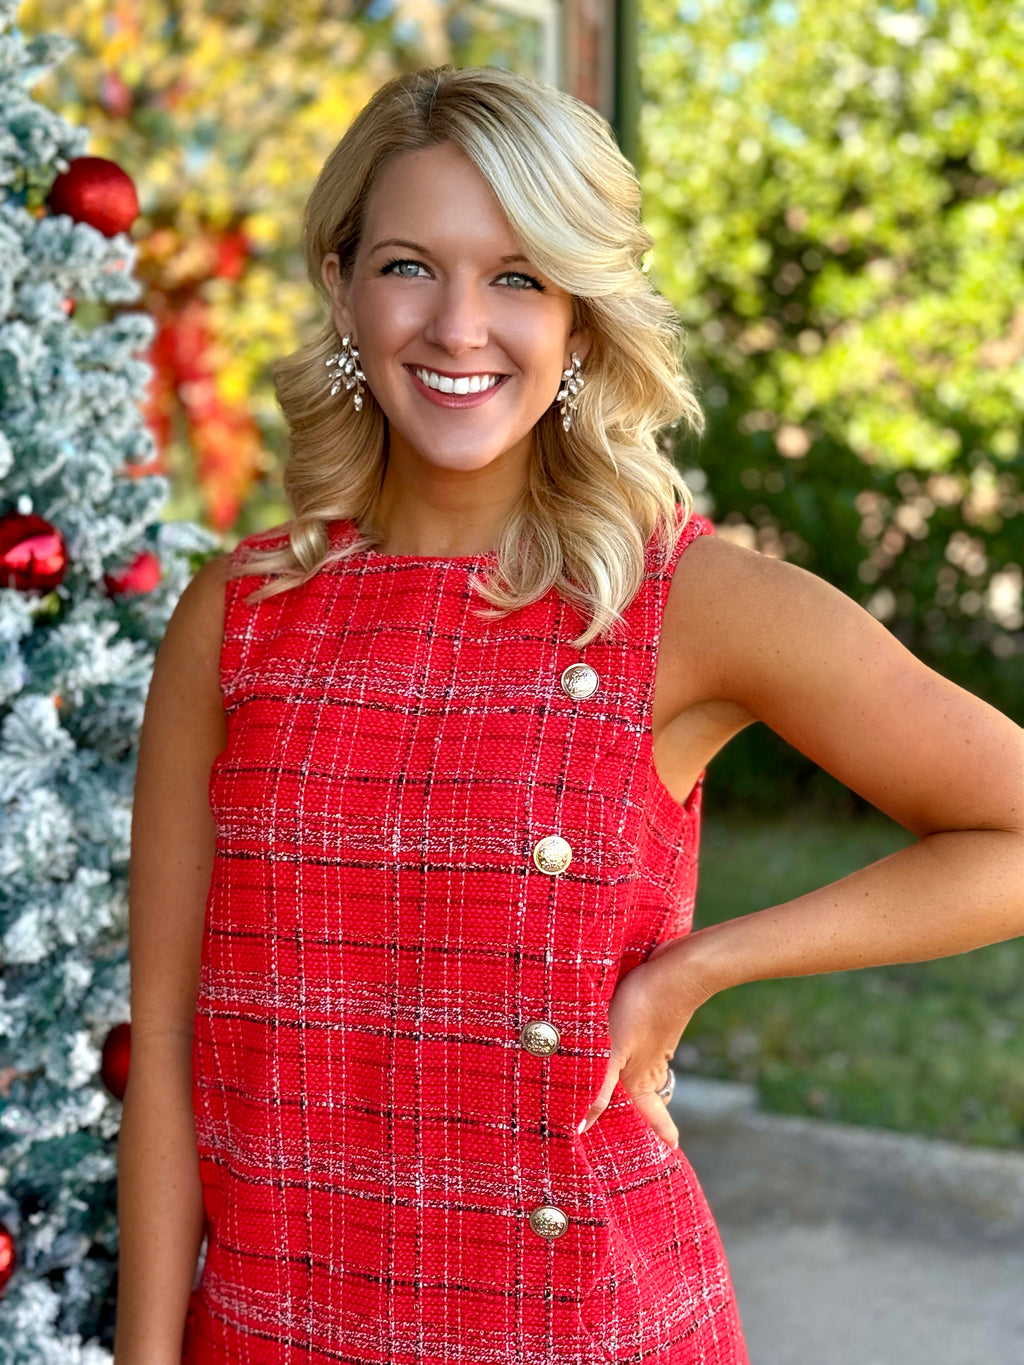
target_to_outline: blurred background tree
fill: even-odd
[[[703,442],[679,454],[725,535],[810,568],[864,604],[923,660],[1024,721],[1024,619],[1021,600],[1024,532],[1020,423],[1024,386],[1024,6],[1014,0],[920,0],[916,3],[774,0],[646,0],[642,7],[643,175],[647,222],[656,240],[651,272],[690,328],[688,350],[710,422]],[[826,792],[811,766],[757,726],[716,759],[716,778],[738,799],[778,801],[782,776],[796,792]]]
[[[263,502],[281,503],[278,464],[265,432],[273,401],[265,369],[272,357],[292,344],[296,320],[309,305],[294,250],[294,226],[304,182],[365,98],[390,70],[385,58],[367,59],[367,42],[352,23],[325,17],[317,3],[216,4],[195,0],[173,5],[165,0],[94,0],[69,7],[58,0],[26,0],[18,13],[23,32],[59,30],[78,48],[36,88],[36,96],[76,124],[89,124],[94,154],[115,157],[133,175],[143,212],[134,232],[139,244],[138,274],[146,286],[145,304],[159,325],[150,356],[155,368],[147,415],[160,449],[156,465],[174,475],[170,515],[199,515],[219,532],[261,516]]]
[[[143,211],[134,231],[146,306],[159,325],[149,358],[155,368],[146,415],[160,454],[146,472],[168,472],[174,484],[167,515],[200,519],[233,542],[250,531],[275,524],[288,515],[280,477],[286,450],[285,431],[273,392],[269,365],[320,324],[319,304],[306,278],[298,248],[303,203],[323,162],[356,112],[378,86],[401,70],[454,59],[536,64],[536,25],[500,7],[428,0],[363,0],[337,6],[322,0],[232,0],[83,0],[70,8],[62,0],[23,0],[18,21],[26,36],[57,30],[73,40],[78,49],[36,85],[34,96],[74,123],[90,126],[92,153],[115,158],[133,175]]]
[[[1022,469],[1018,419],[1024,390],[1023,212],[1024,6],[1017,0],[923,0],[907,3],[774,0],[642,0],[641,15],[642,164],[647,220],[656,240],[651,271],[689,325],[689,353],[710,421],[704,442],[678,455],[724,534],[807,566],[861,601],[923,659],[1020,717],[1024,676]],[[148,412],[162,467],[174,477],[171,515],[200,518],[232,540],[287,515],[280,480],[286,441],[269,366],[320,321],[297,251],[302,204],[324,159],[369,93],[396,71],[444,59],[542,69],[541,28],[499,4],[422,0],[355,0],[349,4],[143,0],[25,0],[18,15],[25,33],[61,28],[80,48],[38,86],[37,97],[93,129],[92,149],[125,165],[140,188],[139,269],[158,328]],[[723,753],[715,774],[736,798],[758,801],[766,766],[796,794],[839,795],[796,755],[755,726]]]
[[[302,276],[296,245],[303,197],[355,110],[399,62],[414,65],[446,55],[431,37],[437,8],[417,0],[344,23],[307,7],[118,4],[84,5],[45,31],[50,4],[0,0],[0,869],[0,1336],[3,1365],[110,1365],[116,1315],[118,1232],[115,1146],[129,1073],[128,860],[138,738],[155,652],[180,593],[219,539],[181,514],[195,500],[212,528],[239,536],[239,509],[278,521],[273,478],[278,468],[261,431],[265,364],[319,320],[319,301]],[[74,74],[55,64],[70,56],[65,19],[79,45]],[[166,504],[165,466],[178,476],[177,512]],[[47,83],[56,112],[33,93],[52,69]],[[137,172],[146,210],[140,225],[138,189],[121,161]]]
[[[688,353],[710,422],[703,442],[678,448],[678,460],[723,535],[806,566],[860,601],[928,663],[1024,720],[1024,659],[1021,406],[1024,395],[1024,176],[1024,0],[771,0],[640,0],[639,62],[622,39],[638,0],[303,0],[286,7],[272,0],[23,0],[18,17],[25,34],[61,30],[79,45],[33,94],[91,132],[90,151],[124,164],[138,187],[143,211],[133,232],[147,308],[158,322],[147,420],[175,492],[165,515],[207,521],[227,545],[288,515],[280,478],[287,443],[269,367],[321,321],[298,251],[302,204],[324,159],[370,92],[396,72],[434,62],[493,63],[555,79],[609,113],[629,106],[638,69],[642,85],[641,166],[654,276],[688,324]],[[757,1082],[767,1106],[1011,1146],[1024,1140],[1024,1011],[1018,989],[1024,940],[941,962],[742,987],[708,1003],[686,1032],[682,1066]],[[910,836],[879,816],[839,822],[836,811],[863,806],[762,726],[750,727],[716,757],[709,786],[698,918],[708,923],[798,895],[891,850]]]

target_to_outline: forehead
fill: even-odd
[[[516,237],[490,185],[464,153],[449,143],[400,154],[391,160],[378,175],[368,199],[360,248],[369,251],[381,237],[400,236],[427,243],[432,234],[463,241],[467,246],[479,239],[511,251],[517,247]]]

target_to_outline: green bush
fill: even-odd
[[[681,1070],[756,1083],[765,1109],[901,1130],[993,1146],[1024,1147],[1024,996],[1018,987],[1024,967],[1024,941],[1015,940],[937,961],[749,983],[715,996],[693,1016],[676,1056]],[[829,883],[911,841],[911,836],[879,815],[836,821],[802,809],[782,818],[748,820],[717,812],[713,792],[706,813],[696,927],[766,908]]]
[[[1021,598],[1024,534],[1020,417],[1024,393],[1024,6],[1009,0],[933,0],[927,5],[776,0],[647,0],[642,8],[643,167],[646,219],[656,239],[651,273],[688,325],[688,355],[710,422],[699,448],[681,447],[677,457],[725,534],[805,566],[860,601],[922,659],[1018,719],[1024,721],[1024,637]],[[752,800],[769,793],[760,772],[806,790],[809,765],[753,734],[741,749],[758,774],[752,778],[724,754],[720,771]]]

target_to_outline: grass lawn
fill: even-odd
[[[676,1058],[682,1070],[756,1083],[766,1110],[819,1116],[993,1146],[1024,1147],[1024,943],[1023,939],[932,962],[750,983],[713,998],[693,1017]],[[732,918],[793,897],[833,881],[911,841],[911,836],[883,817],[875,815],[832,821],[802,811],[771,819],[715,813],[709,800],[705,809],[696,927]]]

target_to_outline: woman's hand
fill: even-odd
[[[671,1146],[678,1146],[678,1132],[664,1100],[656,1093],[664,1085],[679,1040],[693,1013],[710,996],[693,973],[688,973],[682,965],[688,948],[684,937],[658,944],[646,960],[635,967],[619,982],[610,1001],[608,1018],[611,1047],[609,1065],[601,1088],[579,1131],[589,1128],[607,1106],[616,1083],[621,1082],[636,1107],[658,1135]]]

